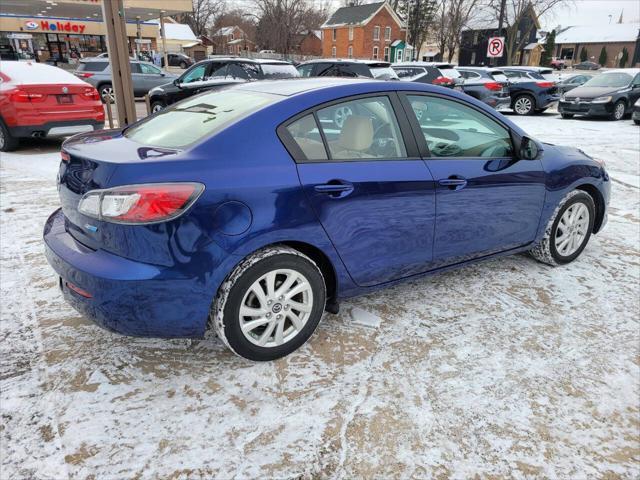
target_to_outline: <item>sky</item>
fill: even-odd
[[[569,0],[566,5],[558,8],[541,18],[541,23],[544,29],[549,29],[559,25],[565,26],[576,25],[596,25],[604,23],[609,23],[609,15],[612,15],[611,23],[616,23],[622,10],[624,10],[623,19],[623,23],[640,22],[640,0]]]

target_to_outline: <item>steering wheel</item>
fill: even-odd
[[[433,143],[429,145],[429,150],[436,155],[441,157],[452,156],[456,156],[462,152],[462,148],[458,145],[454,143],[449,143],[441,142],[439,143]]]

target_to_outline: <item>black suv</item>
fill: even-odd
[[[184,54],[178,53],[168,53],[167,58],[169,66],[173,66],[185,69],[194,64],[194,62],[191,58]],[[164,67],[165,60],[163,55],[161,61],[161,66]]]
[[[298,77],[298,72],[292,64],[280,60],[250,59],[234,57],[230,58],[217,58],[204,60],[194,65],[172,82],[150,89],[149,94],[152,112],[156,112],[178,101],[204,91],[220,88],[233,84],[266,79],[276,79]]]
[[[392,68],[390,63],[374,60],[338,59],[320,59],[308,61],[297,66],[300,76],[305,77],[365,77],[386,80],[398,80],[398,77]]]
[[[458,67],[457,69],[464,79],[463,90],[465,93],[483,102],[497,110],[507,109],[511,107],[511,100],[508,77],[499,69],[482,67]]]
[[[510,83],[509,87],[511,98],[511,107],[517,115],[525,115],[540,114],[560,99],[555,82],[546,70],[553,71],[549,69],[542,70],[536,67],[527,68],[523,67],[501,67],[501,69],[508,78]]]

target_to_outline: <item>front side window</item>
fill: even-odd
[[[141,63],[140,66],[141,70],[143,74],[159,74],[162,72],[157,67],[145,63]]]
[[[340,103],[318,110],[317,116],[328,145],[329,152],[332,160],[376,159],[406,158],[406,151],[395,114],[388,96],[362,98]]]
[[[309,114],[287,126],[287,130],[293,139],[304,154],[307,160],[314,161],[318,161],[327,160],[327,155],[320,132],[313,115]]]
[[[211,64],[211,72],[208,76],[208,78],[225,78],[227,74],[228,69],[228,65],[225,63],[216,62],[216,63]]]
[[[373,40],[375,41],[379,40],[380,36],[380,28],[379,26],[375,26],[373,30]]]
[[[260,77],[260,69],[258,65],[250,63],[241,63],[240,66],[242,68],[249,79],[259,79]]]
[[[191,83],[197,81],[201,81],[205,79],[206,68],[206,64],[200,64],[185,73],[180,80],[180,83]]]
[[[279,96],[256,92],[233,90],[224,90],[210,93],[188,99],[162,111],[125,130],[124,136],[131,140],[144,145],[169,148],[183,148],[217,132],[231,124],[276,101]]]
[[[301,65],[297,67],[297,69],[301,77],[310,77],[313,69],[313,64],[304,64],[306,65]]]
[[[513,151],[509,130],[487,116],[469,107],[457,102],[434,97],[409,95],[408,98],[416,118],[419,124],[432,157],[482,157],[497,158],[512,157]]]

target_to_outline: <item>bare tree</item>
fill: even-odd
[[[476,15],[480,4],[480,0],[439,0],[438,9],[435,22],[436,30],[435,38],[440,50],[443,60],[446,55],[447,61],[451,62],[460,46],[461,33],[468,25],[472,15]]]
[[[212,28],[212,34],[215,34],[220,28],[232,26],[238,26],[246,35],[248,39],[255,41],[256,33],[256,25],[257,19],[252,15],[247,13],[242,9],[231,9],[233,10],[226,11],[217,17]]]
[[[177,22],[189,24],[196,36],[206,35],[218,16],[222,14],[226,5],[225,0],[192,0],[193,6],[193,12],[186,13],[175,16]]]
[[[435,20],[437,7],[437,0],[395,0],[392,5],[396,11],[406,20],[407,36],[407,42],[415,48],[415,54],[419,52],[433,26]]]
[[[326,18],[326,14],[307,0],[253,0],[259,14],[259,19],[256,32],[257,40],[261,47],[275,50],[279,53],[287,54],[291,52],[294,41],[294,36],[308,30],[317,29]]]
[[[571,0],[506,0],[503,22],[503,31],[505,35],[505,54],[508,65],[515,63],[517,59],[517,55],[529,42],[531,34],[536,27],[535,21],[529,21],[530,16],[533,18],[538,18],[553,9],[563,4],[568,4]],[[501,0],[489,0],[488,6],[494,11],[496,20],[499,16]]]

